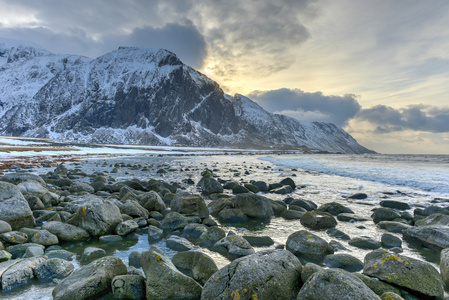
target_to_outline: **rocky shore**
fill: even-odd
[[[171,161],[165,164],[155,161],[147,164],[116,162],[96,162],[96,170],[83,171],[83,163],[54,165],[32,170],[9,169],[0,179],[0,297],[19,294],[24,287],[51,287],[53,299],[270,299],[443,299],[449,280],[449,212],[445,199],[435,199],[419,205],[386,192],[381,199],[361,191],[335,199],[311,200],[306,196],[320,194],[301,179],[301,171],[289,169],[287,173],[275,173],[268,164],[243,164],[228,157],[231,162],[207,160],[194,164]],[[143,237],[149,246],[141,251],[132,251],[125,261],[114,254],[114,250]],[[429,259],[414,253],[427,252]],[[220,264],[216,257],[224,257]],[[127,174],[118,179],[116,174]]]

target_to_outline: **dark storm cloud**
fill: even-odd
[[[410,130],[437,133],[449,132],[449,108],[441,108],[425,105],[412,105],[405,108],[397,109],[383,105],[378,105],[368,109],[364,109],[359,112],[356,117],[356,120],[367,121],[377,126],[375,132],[378,133],[388,133],[396,131]]]
[[[283,89],[268,91],[256,91],[247,96],[255,101],[269,112],[282,113],[306,121],[320,121],[331,122],[339,126],[343,126],[360,111],[361,107],[354,95],[337,96],[331,95],[325,95],[321,92],[308,93],[298,89]]]

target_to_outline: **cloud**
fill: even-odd
[[[321,92],[308,93],[298,89],[288,89],[284,88],[282,89],[267,91],[255,91],[247,96],[254,100],[265,109],[270,112],[284,114],[298,119],[304,121],[318,121],[331,122],[339,126],[343,126],[361,110],[361,106],[356,99],[356,96],[350,94],[343,96],[325,95]]]
[[[397,109],[383,105],[379,105],[362,110],[356,115],[355,120],[360,121],[366,121],[377,127],[374,131],[376,133],[388,133],[407,130],[419,131],[435,133],[440,133],[449,132],[449,108],[443,108],[427,105],[410,105],[404,108]]]

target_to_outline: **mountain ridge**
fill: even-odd
[[[242,95],[229,96],[224,93],[217,83],[185,64],[172,52],[161,49],[149,49],[133,47],[123,47],[94,59],[71,55],[58,55],[39,48],[33,52],[26,45],[21,51],[10,49],[7,63],[0,66],[0,116],[3,120],[0,125],[0,133],[8,135],[21,135],[35,137],[56,138],[80,142],[198,146],[242,146],[268,148],[306,148],[329,152],[366,153],[371,151],[361,146],[348,134],[331,123],[313,122],[302,122],[286,116],[268,113],[256,103]],[[0,52],[7,53],[2,45],[0,39]]]

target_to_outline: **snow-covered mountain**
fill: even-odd
[[[317,122],[302,122],[286,116],[270,114],[248,98],[241,95],[230,96],[223,93],[218,84],[192,68],[183,64],[174,54],[166,50],[123,47],[95,59],[69,55],[55,55],[40,47],[32,44],[0,39],[0,134],[56,138],[80,142],[144,144],[167,145],[297,148],[301,147],[331,152],[360,153],[371,152],[358,144],[349,134],[332,124]]]

